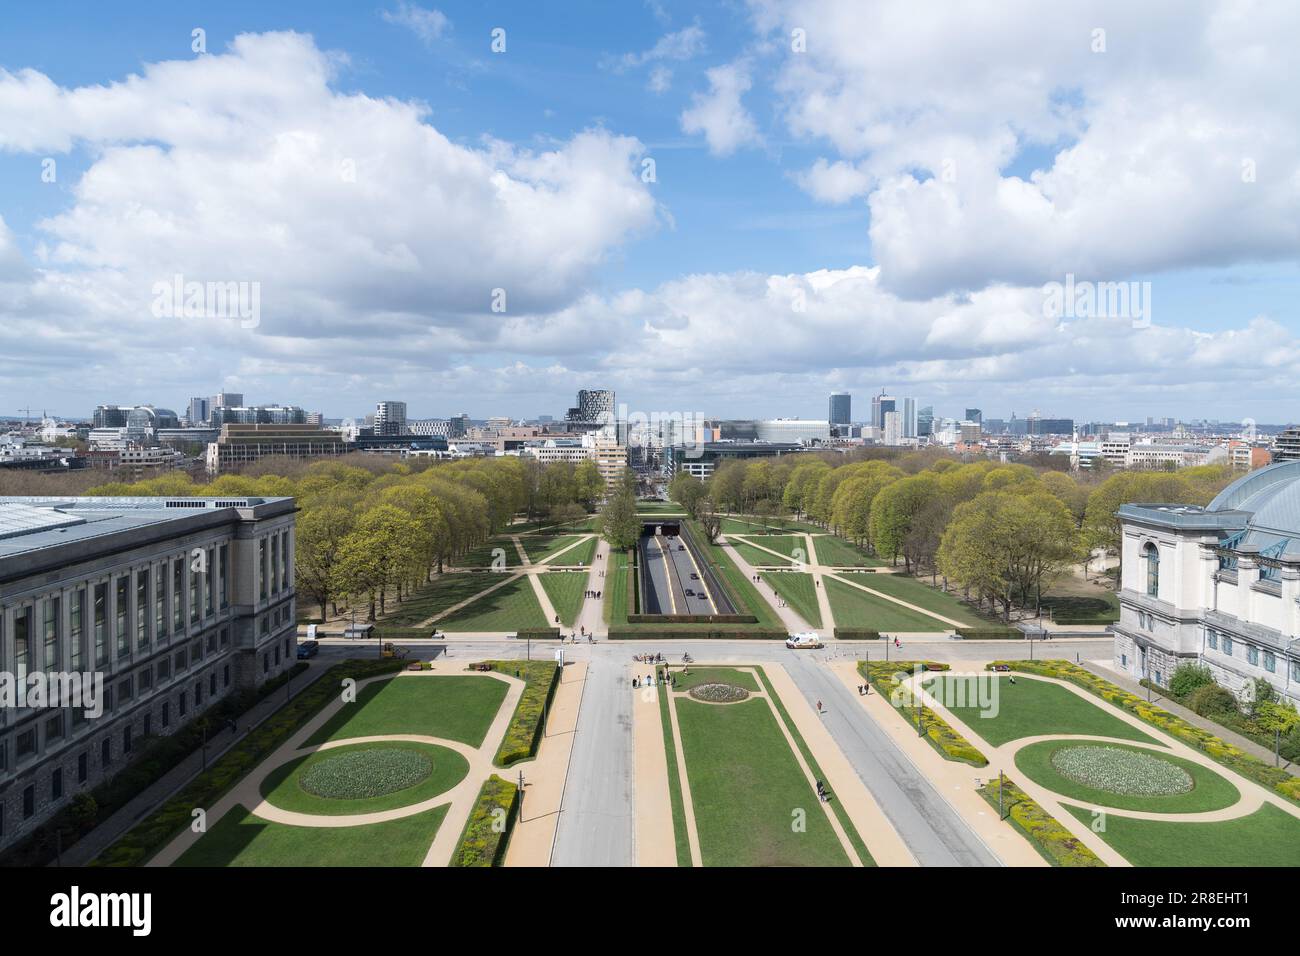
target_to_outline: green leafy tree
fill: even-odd
[[[615,550],[626,550],[635,546],[641,534],[641,522],[637,515],[635,498],[624,489],[608,498],[600,514],[600,533]]]

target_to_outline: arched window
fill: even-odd
[[[1143,548],[1143,554],[1146,564],[1146,591],[1149,596],[1158,596],[1159,576],[1159,554],[1157,545],[1149,541]]]

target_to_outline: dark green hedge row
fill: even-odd
[[[1247,753],[1216,736],[1074,664],[1063,660],[1042,661],[994,661],[989,668],[1004,665],[1015,671],[1066,680],[1127,711],[1179,739],[1227,767],[1291,800],[1300,803],[1300,779]]]
[[[1026,634],[1018,629],[1014,628],[970,627],[956,628],[956,634],[964,640],[1003,640],[1024,639]]]
[[[398,671],[406,665],[400,660],[349,660],[334,666],[288,704],[271,716],[156,811],[125,834],[90,865],[112,867],[142,865],[191,824],[194,808],[209,808],[235,784],[339,694],[340,682],[347,678],[358,680]]]
[[[502,865],[519,808],[519,788],[494,774],[487,780],[482,788],[449,864],[454,867],[488,867]]]
[[[608,640],[671,640],[690,639],[703,640],[726,639],[784,640],[790,635],[784,630],[762,629],[715,629],[703,630],[684,628],[676,629],[669,626],[657,629],[642,629],[611,627],[608,634]]]
[[[834,637],[838,640],[877,640],[881,638],[880,632],[873,630],[835,627],[834,630]]]
[[[544,627],[542,628],[522,628],[518,630],[515,636],[519,639],[551,640],[560,638],[560,628]]]
[[[636,548],[628,550],[625,571],[627,578],[625,590],[625,616],[629,619],[639,613],[640,597],[640,571],[637,558],[638,552]]]
[[[78,795],[43,825],[0,855],[0,866],[41,866],[53,861],[56,850],[55,831],[62,831],[62,847],[66,850],[202,746],[204,725],[212,735],[229,721],[237,719],[284,685],[289,676],[296,676],[309,667],[305,662],[298,662],[287,672],[276,676],[255,689],[230,694],[168,736],[145,738],[136,759],[111,778],[88,792]]]
[[[494,760],[500,766],[507,766],[514,762],[532,757],[537,751],[544,729],[544,716],[558,686],[561,669],[554,661],[507,661],[497,660],[484,662],[498,672],[515,676],[525,680],[525,687]]]
[[[995,810],[999,804],[999,787],[1002,795],[1003,810],[1012,826],[1026,836],[1037,851],[1054,866],[1073,867],[1104,867],[1105,863],[1067,829],[1009,779],[1004,777],[1001,784],[995,777],[977,791]]]

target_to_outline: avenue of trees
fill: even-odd
[[[770,518],[791,517],[810,521],[851,541],[881,559],[962,589],[968,596],[1009,620],[1013,608],[1037,608],[1044,592],[1071,567],[1098,551],[1115,554],[1119,547],[1118,506],[1127,502],[1206,504],[1233,476],[1228,469],[1213,465],[1172,472],[1127,471],[1079,477],[1047,466],[982,460],[966,463],[942,453],[918,451],[891,458],[814,453],[726,462],[706,482],[681,474],[670,484],[670,497],[695,518],[726,511]]]
[[[321,618],[338,613],[341,603],[364,608],[367,621],[386,611],[389,599],[400,602],[415,588],[520,518],[538,524],[571,524],[583,519],[604,495],[604,481],[593,462],[545,464],[526,458],[508,457],[441,462],[397,462],[358,454],[342,459],[306,463],[281,459],[262,462],[238,475],[223,475],[204,485],[178,473],[131,484],[111,483],[87,491],[95,495],[216,496],[294,496],[300,509],[296,524],[296,584],[302,600],[317,606]]]

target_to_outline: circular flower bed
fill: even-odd
[[[303,790],[316,796],[334,799],[358,799],[382,796],[414,786],[430,776],[434,765],[427,755],[415,750],[390,748],[372,748],[352,750],[314,762],[300,775],[299,783]]]
[[[694,699],[710,703],[732,703],[746,700],[750,693],[745,689],[735,685],[724,683],[706,683],[689,689],[688,694]]]
[[[1181,767],[1151,754],[1117,747],[1087,745],[1066,747],[1054,752],[1051,758],[1052,766],[1066,778],[1084,786],[1124,796],[1174,796],[1190,792],[1195,784],[1191,775]]]

